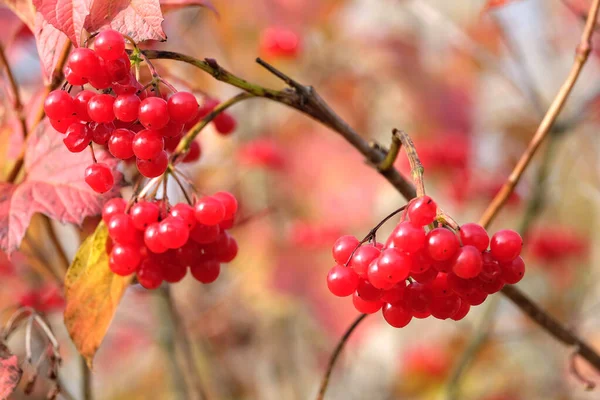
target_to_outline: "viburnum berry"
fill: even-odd
[[[141,254],[138,246],[132,245],[126,245],[117,243],[113,246],[109,260],[109,266],[112,271],[118,275],[127,276],[135,272],[141,261]]]
[[[164,151],[160,151],[154,158],[146,160],[140,159],[136,159],[136,164],[139,171],[142,175],[148,178],[153,178],[159,176],[165,172],[168,166],[168,154]]]
[[[89,117],[95,122],[104,123],[112,122],[116,118],[113,109],[113,105],[115,98],[107,94],[97,94],[88,101],[87,109]]]
[[[176,283],[181,281],[186,276],[187,272],[187,267],[176,262],[170,261],[172,262],[163,262],[162,267],[162,273],[164,281],[170,283]]]
[[[125,160],[134,156],[133,147],[133,140],[135,135],[133,131],[126,129],[122,128],[120,129],[115,129],[112,134],[108,142],[108,148],[110,153],[115,157],[122,160]]]
[[[88,122],[93,121],[89,115],[88,110],[88,104],[91,99],[96,96],[96,93],[89,90],[83,90],[74,96],[73,100],[75,107],[75,115],[80,121],[84,121]]]
[[[152,252],[158,254],[166,252],[168,249],[162,242],[160,238],[159,228],[160,226],[158,222],[155,222],[147,227],[144,232],[144,242],[148,249]]]
[[[364,299],[355,291],[352,298],[353,304],[356,310],[361,313],[366,314],[372,314],[380,310],[384,303],[378,300],[372,301],[368,301]]]
[[[222,203],[225,208],[224,220],[228,220],[234,218],[238,208],[238,203],[236,197],[232,194],[228,192],[222,191],[214,194],[212,197],[218,200]]]
[[[523,243],[521,236],[516,232],[512,230],[500,230],[493,235],[490,242],[490,250],[493,257],[500,262],[508,262],[513,260],[519,256],[521,252]]]
[[[59,120],[68,118],[76,115],[76,109],[74,100],[67,91],[59,90],[54,90],[48,94],[44,102],[44,111],[49,119]]]
[[[179,135],[172,137],[165,137],[164,140],[165,146],[165,150],[172,152],[174,151],[180,142],[183,136],[183,135],[179,134]],[[192,152],[192,150],[190,145],[190,150],[188,154]],[[191,143],[193,144],[194,143],[198,143],[195,141]],[[186,157],[187,159],[187,154]]]
[[[404,327],[409,324],[412,318],[411,312],[407,309],[403,305],[399,303],[395,304],[388,304],[383,305],[382,312],[383,316],[387,323],[392,326],[398,328]]]
[[[217,252],[217,257],[218,261],[224,263],[228,263],[232,261],[237,256],[239,248],[238,249],[237,241],[230,235],[226,232],[221,232],[220,237],[216,240]]]
[[[489,242],[489,237],[485,229],[481,226],[477,224],[473,223],[468,223],[460,226],[460,238],[463,245],[471,245],[478,249],[481,253],[487,250]]]
[[[452,294],[449,283],[449,274],[443,273],[438,273],[436,277],[429,285],[431,289],[432,295],[434,297],[444,297]]]
[[[412,224],[411,222],[401,222],[396,228],[393,233],[392,242],[397,250],[409,253],[416,253],[422,249],[425,245],[426,234],[423,228]]]
[[[144,259],[140,265],[137,272],[137,279],[141,286],[147,289],[155,289],[159,287],[162,283],[163,279],[161,266],[153,257],[149,257]]]
[[[135,204],[131,207],[130,212],[132,222],[136,229],[140,230],[144,230],[150,225],[157,222],[160,214],[159,206],[155,203],[142,200]]]
[[[457,321],[462,320],[468,314],[470,310],[470,306],[468,302],[467,301],[463,301],[461,300],[459,309],[450,317],[452,320]]]
[[[190,266],[190,271],[193,277],[198,281],[205,284],[211,283],[215,281],[218,277],[220,273],[220,264],[216,261],[200,261]]]
[[[159,129],[152,128],[155,130],[159,132],[163,137],[168,138],[176,137],[181,136],[184,128],[184,125],[178,122],[174,121],[169,121],[165,126]]]
[[[411,273],[411,277],[417,282],[423,284],[428,283],[434,280],[436,277],[438,273],[437,269],[433,268],[430,268],[421,273],[417,273],[413,272]]]
[[[100,32],[94,39],[94,49],[99,56],[106,60],[114,60],[120,57],[125,49],[125,42],[123,36],[118,32],[112,29],[108,29]]]
[[[195,162],[196,161],[200,158],[201,154],[201,149],[200,144],[196,141],[192,141],[189,148],[182,161],[182,162],[187,163]],[[165,149],[166,147],[166,139],[165,141]],[[173,148],[173,149],[169,151],[173,151],[175,148]],[[178,142],[174,145],[177,146]],[[169,138],[164,138],[167,139]]]
[[[412,224],[419,226],[425,226],[430,224],[434,221],[437,211],[437,204],[428,196],[422,196],[413,200],[408,207],[407,214]]]
[[[382,291],[379,299],[385,303],[396,304],[403,300],[406,287],[406,281],[401,281],[392,287],[388,289]]]
[[[169,121],[169,115],[167,103],[164,99],[157,97],[148,97],[141,102],[140,104],[138,117],[142,125],[148,129],[158,130],[166,126]]]
[[[226,213],[226,209],[223,203],[218,199],[214,197],[210,196],[206,196],[197,201],[195,208],[195,213],[197,221],[202,224],[207,225],[217,225],[225,219]]]
[[[145,129],[135,134],[132,144],[133,152],[137,158],[142,159],[149,160],[157,156],[159,153],[163,151],[164,145],[163,137],[156,131]]]
[[[132,122],[138,119],[138,114],[141,101],[137,95],[133,94],[123,94],[116,97],[113,105],[113,109],[114,115],[118,120],[126,122]]]
[[[364,279],[360,279],[357,287],[356,292],[363,300],[368,301],[375,301],[380,299],[383,293],[383,291],[379,289],[372,285],[369,281]]]
[[[198,223],[190,230],[190,238],[197,243],[202,244],[207,244],[215,242],[219,236],[221,230],[219,225],[206,225]]]
[[[416,282],[411,282],[407,287],[405,293],[405,301],[407,306],[412,310],[416,312],[424,313],[429,311],[429,307],[431,303],[433,297],[430,286]]]
[[[70,84],[74,86],[82,86],[89,82],[88,81],[87,78],[85,78],[74,73],[72,69],[68,66],[66,66],[64,70],[64,73],[66,81]]]
[[[169,115],[171,120],[182,123],[188,122],[197,115],[199,106],[195,97],[192,93],[186,92],[177,92],[170,96],[167,102]]]
[[[333,246],[332,252],[334,260],[340,265],[344,265],[348,263],[353,252],[359,246],[359,242],[357,238],[353,236],[349,235],[344,235],[337,239]]]
[[[510,284],[515,284],[519,282],[523,278],[525,271],[525,265],[523,259],[518,255],[514,260],[504,263],[500,263],[501,271],[501,278],[503,282]]]
[[[92,134],[88,127],[86,123],[81,122],[77,122],[72,124],[67,130],[63,142],[68,150],[71,152],[76,153],[82,152],[91,142],[92,138]]]
[[[466,301],[467,302],[472,306],[476,306],[482,304],[487,298],[487,293],[482,290],[478,288],[473,288],[472,290],[465,294],[461,295],[461,299]]]
[[[179,203],[172,207],[170,212],[170,216],[174,218],[178,218],[184,221],[187,227],[191,230],[197,225],[197,221],[195,215],[195,211],[193,207],[187,204],[183,203]]]
[[[452,270],[458,277],[465,279],[473,278],[479,275],[482,269],[482,265],[483,263],[481,254],[479,250],[473,246],[468,245],[460,248],[457,253],[453,261]]]
[[[300,39],[297,33],[289,29],[278,27],[268,27],[261,33],[260,42],[260,51],[267,57],[296,57],[300,48]]]
[[[102,218],[105,224],[108,224],[113,215],[125,213],[126,205],[127,207],[127,202],[122,198],[112,198],[105,203],[102,210]]]
[[[114,214],[111,218],[107,226],[109,235],[115,242],[123,244],[137,244],[138,240],[137,239],[136,229],[133,223],[130,215],[126,214]]]
[[[92,50],[84,47],[80,47],[73,50],[70,54],[68,60],[67,65],[72,71],[72,72],[81,77],[88,78],[100,69],[100,61],[98,55]]]
[[[120,57],[114,60],[109,60],[105,61],[105,67],[108,75],[113,84],[120,84],[118,83],[128,84],[131,80],[131,74],[130,70],[131,68],[131,64],[128,56],[125,52]]]
[[[353,253],[349,266],[362,278],[367,279],[369,265],[378,258],[382,251],[371,244],[367,244],[360,247]],[[336,257],[336,253],[334,253],[334,257],[339,264],[339,262]],[[340,259],[343,259],[340,249]],[[344,265],[347,261],[345,262],[340,264]]]
[[[189,237],[189,230],[186,224],[183,220],[178,218],[169,217],[160,222],[159,227],[159,237],[162,244],[166,247],[172,249],[176,249],[183,246],[187,241]]]
[[[501,268],[497,260],[495,260],[489,251],[482,252],[482,269],[478,277],[481,281],[488,282],[492,282],[501,276]]]
[[[377,261],[378,267],[378,272],[384,275],[388,281],[394,284],[406,279],[409,275],[412,263],[411,258],[406,254],[394,248],[386,249],[382,251]]]
[[[393,287],[395,283],[389,279],[385,271],[379,267],[379,257],[370,263],[368,267],[366,277],[371,284],[376,288],[383,290],[387,290]]]
[[[234,117],[229,114],[225,112],[220,112],[214,119],[213,121],[216,131],[222,135],[228,135],[232,133],[236,129],[237,123]]]
[[[435,297],[433,298],[429,308],[432,316],[438,319],[442,319],[442,320],[450,318],[457,312],[459,311],[461,304],[461,298],[455,294],[451,294],[443,297]]]
[[[66,133],[67,130],[70,125],[74,123],[78,122],[76,118],[70,117],[69,118],[65,118],[57,120],[53,119],[49,119],[51,126],[58,132],[62,133]]]
[[[103,163],[95,163],[85,169],[85,181],[95,192],[100,193],[105,193],[109,191],[114,185],[114,179],[113,174],[111,168],[107,165]]]
[[[111,76],[109,74],[105,59],[99,58],[98,59],[100,65],[98,69],[89,73],[87,77],[90,85],[99,90],[107,89],[111,86],[112,80]]]
[[[90,123],[89,128],[92,133],[92,141],[99,145],[103,145],[107,144],[112,135],[114,131],[114,126],[111,124]]]
[[[359,281],[358,275],[350,268],[339,265],[335,265],[329,272],[327,278],[327,282],[328,288],[333,295],[340,297],[344,297],[352,295],[358,287]]]
[[[427,239],[426,250],[429,256],[432,259],[436,261],[446,261],[451,259],[454,257],[460,246],[458,239],[454,233],[447,229],[443,228],[436,228],[427,233]]]

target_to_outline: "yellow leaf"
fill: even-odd
[[[84,357],[91,368],[94,355],[99,347],[109,327],[122,296],[132,279],[133,275],[126,277],[119,276],[111,272],[108,265],[108,256],[105,249],[108,234],[105,224],[101,221],[94,233],[87,238],[80,247],[67,273],[65,280],[65,296],[66,304],[64,316],[64,321],[71,338],[80,354]]]

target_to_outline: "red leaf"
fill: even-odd
[[[218,12],[210,0],[160,0],[161,10],[165,13],[186,7],[198,6],[199,7],[205,7],[211,10],[218,15]]]
[[[4,400],[9,398],[16,388],[21,378],[23,372],[18,365],[18,360],[16,356],[11,354],[4,345],[0,344],[0,399]]]
[[[161,25],[164,20],[160,6],[159,0],[96,0],[91,7],[90,14],[86,20],[85,26],[88,31],[94,32],[104,27],[109,26],[123,34],[128,35],[136,41],[153,40],[166,40],[166,36]]]
[[[66,34],[69,39],[77,46],[81,45],[81,38],[85,20],[90,11],[90,0],[32,0],[38,12],[42,14],[46,21],[51,24],[56,28]]]
[[[34,213],[39,212],[64,223],[80,224],[85,217],[100,214],[103,203],[118,192],[118,184],[110,193],[99,195],[92,191],[84,181],[84,169],[92,163],[90,154],[86,151],[75,154],[69,152],[62,142],[63,136],[50,127],[46,120],[41,124],[36,133],[29,138],[25,159],[26,177],[21,184],[0,184],[0,249],[9,253],[18,248]],[[114,166],[117,162],[103,151],[97,151],[96,155],[99,161]]]
[[[29,28],[33,30],[35,18],[35,9],[33,5],[31,0],[2,0],[2,2],[8,6]]]
[[[67,43],[68,39],[66,35],[45,20],[41,13],[36,13],[35,26],[33,31],[36,39],[36,43],[40,60],[42,64],[42,70],[44,77],[47,83],[51,78],[54,70],[66,43]]]

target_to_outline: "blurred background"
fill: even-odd
[[[259,55],[300,82],[315,86],[336,112],[367,139],[388,146],[393,127],[410,133],[424,164],[427,192],[460,223],[475,221],[507,177],[570,69],[590,0],[443,1],[365,0],[212,0],[219,15],[200,7],[167,13],[164,25],[169,41],[148,46],[215,60],[237,75],[269,87],[281,88],[283,84],[254,62]],[[202,193],[229,190],[239,197],[241,208],[238,226],[232,231],[240,246],[239,256],[213,285],[201,285],[189,277],[173,287],[175,300],[194,346],[193,355],[201,371],[200,381],[212,399],[296,400],[314,398],[328,359],[341,335],[358,315],[349,299],[334,298],[327,290],[325,277],[332,264],[331,245],[342,233],[362,237],[385,216],[406,202],[340,136],[306,117],[265,99],[254,99],[232,107],[239,128],[230,138],[216,135],[211,125],[200,134],[201,161],[186,171]],[[598,392],[588,392],[573,371],[594,382],[600,376],[531,321],[500,295],[493,295],[461,321],[415,320],[405,329],[390,328],[378,313],[366,319],[353,335],[333,373],[327,399],[465,399],[494,400],[557,399],[599,399]],[[594,50],[555,128],[490,231],[506,228],[518,229],[526,238],[527,275],[518,286],[566,325],[600,348],[600,299],[598,289],[600,170],[598,51]],[[95,360],[93,383],[95,399],[180,399],[180,377],[173,373],[173,336],[160,294],[134,286],[128,290]],[[42,265],[62,262],[43,229],[48,220],[38,217],[29,229],[22,252],[0,260],[0,309],[26,303],[46,313],[59,338],[64,362],[59,379],[71,398],[80,399],[80,363],[63,326],[61,288]],[[42,85],[34,38],[6,8],[0,8],[1,39],[23,91],[28,98]],[[171,61],[156,61],[161,74],[177,86],[224,100],[238,91],[189,66]],[[7,122],[8,99],[3,98],[0,110],[0,145],[3,170],[18,154],[14,124]],[[60,241],[70,258],[99,220],[89,219],[82,228],[56,225]],[[22,347],[22,334],[9,343],[17,355]],[[30,398],[45,398],[43,382]],[[396,167],[407,173],[409,165],[401,156]]]

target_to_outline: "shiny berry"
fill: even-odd
[[[470,245],[475,247],[481,252],[487,250],[489,242],[489,237],[485,229],[481,226],[477,224],[473,223],[468,223],[460,226],[460,238],[463,245]]]
[[[142,175],[148,178],[153,178],[159,176],[165,172],[168,166],[168,154],[164,151],[160,151],[158,155],[153,158],[148,160],[138,159],[136,160],[136,164],[139,171]]]
[[[331,293],[339,297],[344,297],[352,295],[358,287],[359,281],[358,275],[350,268],[339,265],[335,265],[329,272],[327,278],[327,285]]]
[[[154,158],[163,151],[164,145],[163,137],[156,131],[145,129],[135,134],[132,144],[133,152],[137,158],[147,160]]]
[[[428,196],[421,196],[421,197],[414,199],[410,204],[407,211],[407,214],[412,224],[419,226],[425,226],[430,224],[434,221],[437,211],[437,204]]]
[[[158,130],[166,126],[169,121],[169,116],[167,103],[164,99],[157,97],[148,97],[141,102],[140,104],[138,117],[142,125],[148,129]]]
[[[513,260],[520,255],[523,243],[521,236],[516,232],[512,230],[502,230],[497,232],[492,236],[490,244],[490,251],[494,258],[500,262],[508,262]]]
[[[436,228],[427,233],[427,239],[426,250],[430,258],[436,261],[446,261],[451,259],[454,257],[460,246],[459,240],[454,233],[447,229],[443,228]]]
[[[103,163],[95,163],[85,169],[85,181],[95,192],[100,193],[105,193],[109,191],[113,187],[114,183],[114,179],[113,174],[111,168],[107,165]]]

